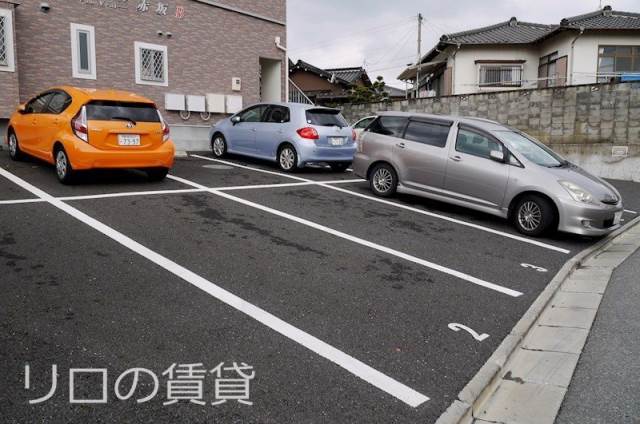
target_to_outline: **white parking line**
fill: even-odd
[[[39,203],[44,201],[41,199],[18,199],[16,200],[2,200],[0,201],[0,205],[25,204],[28,203]]]
[[[235,295],[219,286],[139,243],[110,227],[43,191],[0,167],[1,175],[31,193],[136,253],[230,306],[247,315],[277,332],[336,364],[360,378],[411,406],[416,407],[430,399],[426,396],[420,393],[332,346]],[[224,196],[230,196],[221,192],[215,193]]]
[[[629,210],[624,210],[624,212],[625,212],[636,215],[638,214],[637,212]]]
[[[372,196],[367,195],[338,187],[335,187],[331,184],[320,182],[315,184],[323,187],[380,203],[410,211],[434,218],[443,220],[487,232],[492,234],[526,243],[565,254],[569,254],[570,250],[562,248],[546,243],[520,236],[504,232],[465,221],[398,203]],[[254,171],[277,175],[303,181],[314,181],[287,174],[236,164],[232,162],[207,157],[194,154],[190,156],[206,160],[223,163],[233,166]]]
[[[63,201],[88,200],[95,199],[126,197],[138,196],[153,195],[171,194],[192,193],[205,191],[200,189],[175,189],[173,190],[142,191],[134,192],[129,192],[111,193],[92,195],[83,195],[73,196],[57,197],[56,199]]]
[[[323,184],[340,184],[364,181],[360,179],[353,179],[351,180],[330,180],[318,182],[314,181],[294,183],[287,183],[265,184],[257,185],[212,187],[205,189],[175,189],[165,190],[145,191],[125,192],[109,193],[90,195],[83,195],[56,197],[57,200],[67,201],[86,200],[111,198],[156,195],[171,194],[194,193],[206,191],[210,189],[225,191],[243,190],[269,188],[276,188],[298,186],[303,186]],[[6,205],[32,203],[41,203],[46,202],[42,199],[37,198],[33,199],[0,200],[0,205]]]
[[[203,189],[211,193],[228,199],[298,223],[356,243],[426,267],[461,279],[480,286],[514,297],[520,297],[523,293],[472,276],[405,253],[399,251],[385,246],[362,239],[317,223],[256,203],[223,192],[215,189],[209,189],[197,183],[172,175],[168,175],[167,177],[185,184],[188,184],[196,188]]]

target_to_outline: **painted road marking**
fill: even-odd
[[[521,265],[522,267],[532,269],[538,272],[545,273],[549,271],[545,268],[530,264],[526,263],[522,263]]]
[[[637,212],[629,210],[624,210],[624,212],[625,212],[636,215],[638,214]]]
[[[569,254],[570,250],[562,248],[542,242],[524,237],[504,232],[487,227],[439,214],[420,209],[394,202],[376,197],[333,186],[333,185],[316,182],[316,185],[369,200],[410,211],[434,218],[443,220],[487,232],[496,235],[508,238],[565,254]],[[254,171],[259,172],[282,176],[302,181],[314,181],[287,174],[236,164],[237,167]],[[233,165],[233,162],[192,154],[191,156],[201,159]]]
[[[28,203],[36,203],[43,202],[43,200],[41,199],[18,199],[16,200],[0,200],[0,205],[25,204]]]
[[[340,184],[358,182],[364,181],[360,179],[354,179],[350,180],[331,180],[316,182],[315,181],[294,183],[284,183],[238,186],[230,186],[214,187],[203,189],[176,189],[148,191],[123,192],[86,195],[54,197],[59,200],[66,201],[86,200],[110,198],[128,197],[152,195],[175,194],[204,192],[210,189],[225,191],[288,187],[297,186],[305,186],[323,184]],[[47,201],[39,198],[33,199],[0,200],[0,205],[6,205],[30,203],[42,203]]]
[[[472,276],[419,258],[379,244],[371,242],[325,226],[278,210],[213,189],[209,189],[197,183],[172,175],[168,175],[167,177],[185,184],[188,184],[196,188],[204,189],[208,192],[228,199],[298,223],[315,229],[347,240],[429,268],[461,279],[486,288],[514,297],[520,297],[523,293]]]
[[[477,333],[477,332],[470,328],[462,324],[456,323],[451,323],[447,326],[452,330],[458,332],[459,330],[463,330],[471,334],[474,339],[480,342],[481,342],[489,337],[489,334],[484,333],[482,334]]]
[[[0,167],[0,174],[9,180],[71,216],[168,271],[212,296],[263,324],[293,341],[302,345],[378,388],[415,408],[430,399],[418,392],[313,336],[237,296],[139,243],[110,227],[43,191]]]

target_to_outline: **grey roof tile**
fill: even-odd
[[[516,18],[512,18],[508,21],[490,26],[462,32],[444,35],[440,41],[452,44],[524,44],[531,43],[547,35],[556,29],[558,25],[548,25],[524,22],[518,22]]]
[[[600,29],[604,30],[608,29],[631,30],[640,29],[640,13],[636,13],[616,11],[607,6],[602,10],[587,14],[566,18],[561,21],[561,26],[565,28],[571,28]]]

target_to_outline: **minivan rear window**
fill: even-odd
[[[339,110],[331,109],[310,109],[306,111],[306,119],[308,124],[320,126],[330,126],[347,127],[348,125],[345,119],[342,115]]]
[[[111,101],[93,101],[86,105],[87,117],[88,120],[97,120],[101,121],[118,120],[131,120],[135,122],[150,122],[157,123],[161,122],[158,112],[154,105],[146,103],[125,102]]]

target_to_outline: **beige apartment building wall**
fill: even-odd
[[[13,54],[14,62],[12,68],[0,68],[0,120],[8,118],[15,108],[19,101],[18,63],[17,65],[15,50],[15,42]],[[15,29],[15,17],[13,13],[14,6],[13,2],[3,1],[0,0],[0,11],[8,11],[13,17],[14,27]],[[15,30],[13,32],[13,39],[15,39]],[[2,124],[0,121],[0,131]]]
[[[113,88],[131,91],[152,98],[163,111],[166,93],[205,95],[209,93],[242,96],[244,106],[260,101],[260,58],[286,60],[284,52],[276,48],[275,37],[279,37],[286,46],[285,0],[228,0],[210,3],[227,5],[236,10],[213,6],[205,1],[189,0],[164,0],[160,2],[168,6],[166,15],[156,14],[157,1],[148,1],[148,11],[142,12],[137,7],[143,0],[115,0],[104,2],[93,0],[49,0],[50,10],[46,13],[41,10],[39,0],[24,0],[16,10],[15,22],[17,57],[20,63],[19,74],[19,99],[23,102],[50,86],[69,85],[93,88]],[[141,85],[135,82],[135,42],[141,42],[166,46],[168,53],[168,86]],[[96,80],[73,78],[72,71],[71,23],[93,26],[95,31]],[[203,121],[198,113],[193,113],[188,121],[182,120],[176,112],[168,112],[164,114],[171,124],[207,126],[211,123]],[[241,91],[232,91],[232,78],[241,77]],[[4,90],[0,96],[0,103],[15,103],[15,99],[5,97]],[[177,6],[184,7],[184,17],[176,17]],[[215,122],[220,116],[213,116],[210,122]],[[282,82],[285,77],[282,65]]]

